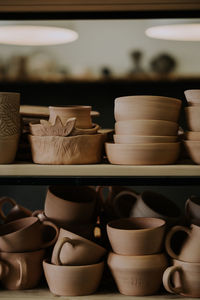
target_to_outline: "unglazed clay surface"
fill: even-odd
[[[186,149],[190,157],[195,163],[200,164],[200,141],[185,140],[184,143]]]
[[[114,142],[118,144],[131,144],[138,143],[136,144],[149,143],[163,143],[176,142],[177,140],[177,136],[152,136],[134,135],[128,135],[122,134],[120,135],[114,135]]]

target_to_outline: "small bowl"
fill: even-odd
[[[185,108],[185,113],[186,117],[187,125],[189,129],[190,130],[195,132],[199,132],[200,130],[200,106],[190,106]]]
[[[200,164],[200,141],[185,140],[184,143],[186,149],[190,157],[196,164]]]
[[[186,134],[184,135],[186,140],[195,141],[200,141],[200,132],[188,131],[184,133]]]
[[[188,90],[184,91],[185,96],[189,105],[195,106],[199,106],[200,104],[200,89],[190,89],[192,90]]]
[[[122,144],[106,143],[106,152],[108,159],[111,164],[132,165],[152,165],[171,164],[175,163],[178,158],[180,150],[180,143],[176,142],[177,143],[160,143],[138,144]]]
[[[114,135],[114,142],[118,144],[133,144],[138,143],[136,144],[147,143],[164,143],[177,142],[177,136],[150,136],[132,135]]]
[[[119,121],[115,123],[115,131],[117,135],[135,135],[154,136],[173,136],[177,135],[178,128],[178,124],[174,122],[167,121],[161,120],[129,120],[125,121]]]
[[[115,104],[114,113],[116,121],[129,120],[143,119],[158,120],[165,120],[170,121],[177,122],[179,117],[181,105],[181,100],[173,98],[160,96],[144,95],[140,95],[138,96],[129,96],[117,98],[115,100]]]

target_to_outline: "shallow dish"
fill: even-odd
[[[106,143],[106,152],[108,159],[111,164],[134,165],[152,165],[171,164],[175,163],[178,158],[180,150],[180,143],[176,142],[177,143],[160,143],[138,144],[122,144]]]
[[[178,121],[181,105],[181,100],[173,98],[165,97],[161,96],[143,95],[137,96],[129,96],[117,98],[115,100],[115,104],[114,113],[116,121],[129,120],[141,119],[160,120],[166,120],[176,122]]]
[[[132,135],[114,135],[114,142],[120,144],[126,144],[143,143],[163,143],[176,142],[177,140],[177,136],[150,136]]]
[[[115,123],[115,131],[117,135],[135,135],[154,136],[174,136],[177,134],[178,128],[178,124],[174,122],[167,121],[161,120],[128,120],[124,121],[119,121]]]

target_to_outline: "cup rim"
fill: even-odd
[[[87,269],[94,268],[96,266],[104,265],[104,261],[102,260],[99,262],[94,264],[84,265],[80,265],[76,266],[78,265],[73,266],[69,265],[56,265],[51,263],[49,258],[47,258],[43,260],[43,265],[45,265],[57,268],[74,269],[72,270],[79,269],[84,269],[82,270]]]
[[[2,225],[1,224],[0,231],[0,238],[5,236],[9,236],[15,234],[15,233],[19,233],[23,231],[28,228],[32,227],[35,223],[39,222],[39,219],[37,217],[29,216],[31,217],[26,217],[14,220],[8,223],[6,223]],[[23,223],[23,221],[24,221],[28,222],[22,227],[14,231],[3,234],[1,234],[1,231],[5,228],[11,226],[16,223]]]

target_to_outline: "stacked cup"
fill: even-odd
[[[180,145],[177,141],[178,121],[181,105],[181,100],[160,96],[128,96],[115,99],[115,105],[114,112],[116,121],[115,126],[114,144],[112,143],[106,143],[106,150],[109,161],[113,164],[146,165],[144,164],[173,164],[178,158]]]
[[[187,98],[188,107],[185,108],[185,112],[187,124],[189,131],[187,131],[185,135],[186,139],[184,142],[185,146],[190,157],[195,163],[200,164],[200,89],[195,89],[197,90],[187,90],[183,93],[185,93],[186,100]]]
[[[65,296],[75,296],[88,295],[94,293],[98,287],[103,274],[104,264],[102,258],[106,252],[104,248],[93,242],[61,228],[57,242],[54,247],[52,255],[51,262],[44,260],[43,265],[46,278],[50,290],[54,295]]]
[[[108,258],[108,264],[117,286],[119,292],[125,295],[139,296],[144,295],[152,295],[158,291],[161,286],[163,273],[167,266],[167,260],[165,254],[161,253],[162,249],[163,239],[165,231],[165,221],[157,218],[126,218],[112,221],[107,224],[107,230],[108,236],[113,252],[110,252]]]
[[[23,289],[29,289],[35,287],[39,282],[42,275],[42,262],[44,258],[45,252],[44,248],[52,245],[56,242],[58,235],[58,230],[56,226],[50,222],[45,221],[41,223],[37,217],[27,217],[15,220],[6,224],[1,225],[0,230],[0,267],[1,265],[0,281],[3,287],[10,290]],[[54,237],[51,236],[52,232],[52,227],[55,232]]]

